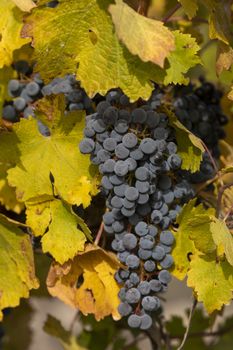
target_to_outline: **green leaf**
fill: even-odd
[[[164,61],[170,52],[175,49],[175,41],[172,32],[164,26],[163,22],[151,19],[141,15],[134,10],[121,0],[116,0],[116,4],[110,6],[109,8],[118,38],[123,42],[131,53],[140,57],[142,61],[146,62],[150,61],[162,67],[164,66]],[[130,26],[129,23],[129,17],[130,19]]]
[[[233,268],[228,262],[216,261],[216,255],[201,256],[195,255],[192,259],[188,273],[187,285],[193,288],[196,293],[198,301],[203,303],[209,314],[216,310],[220,310],[224,304],[229,304],[232,298],[233,284]]]
[[[62,346],[64,350],[87,350],[87,349],[79,345],[76,340],[75,336],[72,335],[70,331],[65,330],[60,321],[58,320],[54,317],[50,315],[48,315],[47,319],[44,325],[43,330],[48,334],[58,339],[59,342]]]
[[[115,32],[111,17],[107,10],[111,0],[61,0],[58,7],[51,9],[44,7],[39,7],[34,9],[31,15],[27,17],[26,24],[24,28],[23,35],[27,37],[33,37],[33,44],[35,48],[35,58],[38,63],[36,69],[41,73],[43,78],[47,81],[58,76],[63,76],[68,73],[76,73],[77,77],[80,81],[90,97],[98,92],[104,96],[109,89],[116,87],[121,88],[132,100],[136,100],[140,97],[144,99],[148,99],[154,87],[151,81],[162,82],[165,73],[158,67],[151,63],[144,63],[137,57],[132,55],[119,41]]]
[[[189,18],[190,19],[191,19],[195,16],[198,9],[198,7],[197,0],[178,0],[181,4],[185,12]]]
[[[83,228],[90,238],[91,233],[85,224],[82,219],[72,212],[68,205],[59,200],[52,200],[54,201],[28,206],[27,211],[27,224],[32,228],[33,232],[36,236],[43,235],[41,242],[43,251],[49,253],[54,257],[56,261],[62,264],[68,260],[73,258],[78,252],[82,252],[84,250],[84,246],[86,239]]]
[[[180,280],[184,279],[186,275],[190,265],[190,259],[189,255],[195,254],[196,250],[193,241],[189,237],[189,227],[188,220],[191,216],[193,211],[196,200],[192,200],[184,206],[176,221],[179,225],[178,230],[172,230],[175,237],[175,245],[172,253],[174,260],[174,267],[172,271],[173,275]]]
[[[16,197],[16,193],[15,188],[11,187],[7,179],[7,172],[9,168],[13,167],[16,163],[19,156],[18,150],[16,146],[17,140],[16,136],[12,133],[7,131],[0,131],[0,142],[1,146],[0,151],[0,202],[7,210],[11,210],[19,214],[22,210],[24,208],[24,204],[18,201]]]
[[[37,121],[33,118],[27,120],[23,119],[14,125],[12,136],[8,141],[17,149],[19,154],[16,160],[16,166],[8,170],[8,180],[10,185],[16,187],[16,191],[18,200],[26,202],[35,203],[53,199],[54,197],[54,192],[70,204],[82,204],[86,208],[90,203],[91,197],[98,193],[96,176],[97,168],[91,165],[89,158],[79,152],[78,144],[83,137],[84,118],[83,113],[75,112],[65,114],[55,108],[54,113],[60,117],[47,123],[50,125],[51,136],[47,137],[41,135],[38,130]],[[3,154],[4,151],[2,147],[5,141],[0,138],[0,145]],[[10,154],[9,159],[14,156]],[[51,181],[52,174],[54,181]],[[61,98],[57,97],[55,101]]]
[[[189,80],[185,75],[191,67],[193,67],[202,62],[197,54],[200,49],[195,39],[189,34],[184,34],[176,30],[173,33],[175,37],[175,50],[170,53],[167,58],[170,66],[166,71],[166,75],[164,81],[165,84],[167,85],[171,83],[178,84],[188,84]]]
[[[221,323],[216,330],[216,332],[220,334],[222,336],[219,336],[217,342],[211,346],[211,350],[232,350],[232,331],[233,317],[231,316],[227,318],[222,322]]]
[[[1,292],[0,299],[0,319],[2,319],[2,309],[9,307],[14,307],[19,305],[20,299],[29,297],[29,289],[38,288],[38,282],[35,276],[33,254],[29,235],[25,234],[18,228],[11,223],[9,223],[1,214],[0,219],[0,288]]]
[[[0,68],[4,67],[4,65],[8,66],[12,63],[13,59],[13,54],[14,50],[21,48],[21,47],[31,40],[21,38],[20,33],[23,26],[23,13],[15,5],[13,1],[5,0],[0,0],[0,9],[1,7],[0,17]]]
[[[170,336],[182,336],[185,332],[185,326],[184,326],[182,317],[176,315],[172,315],[172,317],[167,321],[165,325],[168,332]]]
[[[211,217],[214,213],[214,209],[209,209],[205,211],[203,206],[202,208],[202,212],[207,214],[202,214],[196,215],[193,212],[193,217],[188,218],[189,230],[189,235],[190,239],[194,242],[196,248],[201,252],[207,254],[213,253],[216,249],[216,246],[213,239],[211,230],[210,226],[211,222]]]
[[[225,254],[227,260],[233,267],[233,237],[227,226],[225,222],[220,220],[213,216],[211,218],[210,229],[212,233],[213,239],[216,245],[220,251],[222,250]]]
[[[166,109],[165,113],[166,112],[169,117],[171,125],[175,128],[176,132],[176,136],[178,147],[178,153],[182,159],[182,170],[189,170],[193,173],[199,170],[202,159],[202,155],[205,150],[200,139],[193,134],[180,123],[174,114],[170,111]]]
[[[88,348],[88,350],[102,350],[107,348],[112,345],[112,340],[114,336],[114,350],[120,350],[124,349],[124,346],[126,342],[126,338],[122,338],[122,334],[118,331],[117,327],[117,323],[114,321],[112,317],[106,317],[100,321],[96,321],[92,315],[82,316],[81,317],[81,321],[83,325],[83,330],[78,337],[78,340],[81,345]]]
[[[210,324],[210,319],[204,315],[203,309],[198,309],[196,308],[194,313],[192,317],[192,320],[190,325],[189,334],[183,347],[184,350],[206,350],[210,348],[204,343],[204,338],[200,336],[194,337],[190,336],[191,334],[196,333],[203,332],[209,328]],[[166,328],[169,332],[170,336],[175,338],[178,337],[182,339],[184,335],[186,329],[184,325],[184,319],[179,316],[172,316],[170,320],[166,322]],[[188,316],[190,310],[185,310],[185,314]]]

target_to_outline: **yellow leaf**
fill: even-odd
[[[30,227],[32,231],[34,236],[39,237],[37,236],[42,236],[46,231],[51,221],[51,212],[50,207],[51,201],[46,201],[41,203],[29,204],[27,202],[26,211],[26,224]]]
[[[203,303],[208,313],[211,313],[216,310],[221,310],[222,306],[230,303],[232,298],[233,284],[233,269],[231,265],[226,262],[217,262],[215,256],[199,256],[195,255],[192,259],[188,273],[187,285],[193,288],[197,295],[197,300]]]
[[[164,66],[164,61],[170,52],[175,49],[175,42],[173,34],[168,28],[164,26],[163,22],[151,19],[141,15],[134,10],[121,0],[116,0],[116,4],[109,6],[109,12],[111,13],[113,22],[115,26],[115,29],[119,39],[123,42],[131,53],[140,57],[142,61],[146,62],[150,61],[162,67]]]
[[[29,298],[29,290],[33,288],[38,288],[39,284],[35,276],[33,253],[30,240],[29,235],[25,234],[13,224],[8,222],[3,216],[0,216],[0,275],[0,319],[2,319],[2,310],[7,307],[14,307],[18,305],[21,298]]]
[[[182,211],[177,218],[177,223],[179,224],[179,228],[176,230],[172,230],[175,238],[175,245],[172,253],[174,260],[174,267],[172,273],[177,279],[182,280],[184,279],[186,275],[189,268],[190,262],[190,255],[195,254],[196,250],[195,246],[193,242],[189,237],[189,226],[187,218],[192,217],[192,211],[194,210],[195,200],[192,200],[184,206]]]
[[[80,310],[85,315],[93,313],[97,321],[111,314],[115,320],[121,318],[117,310],[119,303],[118,293],[120,288],[114,278],[114,275],[121,265],[116,258],[114,254],[105,251],[97,246],[92,245],[88,245],[84,253],[78,254],[73,260],[66,263],[62,266],[53,262],[48,275],[47,282],[48,289],[51,295],[60,299],[64,302]]]
[[[212,233],[213,239],[216,245],[221,252],[226,254],[225,255],[227,260],[233,267],[233,237],[227,226],[225,222],[220,220],[213,216],[211,218],[210,229]]]
[[[67,73],[75,73],[89,96],[93,96],[98,92],[104,96],[109,89],[120,87],[132,101],[135,101],[140,97],[148,100],[154,87],[152,81],[162,82],[164,75],[163,70],[159,67],[150,62],[144,63],[136,56],[132,55],[124,45],[120,43],[114,30],[114,26],[110,15],[107,10],[110,4],[110,0],[61,0],[56,8],[52,10],[43,6],[39,6],[33,10],[32,14],[27,17],[23,33],[24,37],[32,37],[35,55],[34,57],[37,62],[36,68],[41,74],[43,79],[47,81],[57,76],[63,76]]]
[[[198,9],[198,7],[197,0],[178,0],[181,4],[185,12],[189,18],[190,19],[191,19],[195,16]]]
[[[0,10],[1,8],[0,17],[0,39],[1,37],[0,44],[0,69],[5,65],[9,66],[12,63],[14,50],[18,49],[31,40],[27,39],[20,38],[20,34],[23,26],[23,13],[17,8],[12,0],[0,0]]]
[[[17,149],[15,148],[15,144],[16,140],[11,132],[2,132],[0,135],[1,150],[0,151],[0,203],[8,210],[12,210],[18,214],[22,211],[24,207],[23,203],[18,201],[16,197],[16,193],[15,188],[10,186],[7,179],[7,171],[10,167],[14,166],[18,155]]]
[[[233,87],[232,85],[231,90],[228,94],[228,98],[231,100],[233,100]]]
[[[33,205],[27,205],[27,211],[26,209],[27,218],[26,222],[31,228],[35,236],[43,235],[41,242],[43,251],[49,253],[54,257],[56,261],[62,264],[66,261],[73,258],[78,252],[82,252],[84,249],[84,244],[86,240],[85,231],[86,231],[90,238],[91,234],[89,230],[82,220],[82,219],[72,212],[68,205],[59,200],[55,200]]]
[[[229,46],[222,42],[219,42],[218,47],[217,53],[216,68],[217,74],[220,75],[223,71],[224,70],[229,70],[231,67],[233,63],[233,49]]]
[[[165,112],[169,117],[171,125],[175,128],[176,132],[176,136],[178,147],[178,152],[182,159],[182,169],[189,170],[193,173],[199,170],[202,159],[202,155],[205,150],[200,139],[193,134],[181,124],[174,114],[166,108]]]
[[[50,127],[51,136],[48,137],[42,136],[38,130],[37,121],[32,118],[27,120],[23,119],[14,125],[12,136],[12,140],[7,140],[19,151],[18,160],[16,156],[16,166],[8,170],[8,180],[10,185],[16,187],[17,198],[21,201],[35,203],[46,201],[54,198],[54,192],[69,203],[78,205],[82,204],[86,208],[90,203],[91,197],[98,192],[97,187],[98,182],[96,177],[97,168],[91,165],[89,157],[81,154],[78,147],[79,142],[83,138],[84,116],[82,112],[74,112],[64,115],[64,111],[55,110],[59,117],[56,122],[52,119],[48,124]],[[0,163],[4,150],[2,146],[4,143],[0,137]],[[51,175],[53,176],[54,182],[51,182]]]
[[[18,8],[19,8],[23,11],[26,12],[30,12],[35,6],[36,8],[36,4],[31,0],[12,0]]]
[[[5,100],[9,100],[8,89],[8,83],[10,79],[14,78],[14,72],[12,68],[13,67],[6,67],[6,66],[1,69],[0,70],[0,120],[2,116],[2,108]]]

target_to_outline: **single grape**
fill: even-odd
[[[135,255],[131,255],[133,254],[129,255],[126,259],[126,264],[129,268],[136,269],[139,267],[140,262],[139,258]]]
[[[130,304],[134,304],[138,302],[140,300],[141,296],[141,295],[138,289],[136,288],[129,288],[131,289],[127,290],[125,300],[126,298],[126,301]]]

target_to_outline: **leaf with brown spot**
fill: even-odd
[[[62,265],[55,263],[52,264],[48,275],[47,282],[48,290],[52,296],[57,297],[67,304],[79,309],[84,315],[90,314],[94,314],[96,320],[100,320],[111,314],[114,319],[121,319],[117,309],[120,302],[118,295],[120,287],[114,279],[114,275],[121,265],[115,256],[115,255],[104,250],[97,246],[89,244],[83,253],[79,254],[71,261],[71,260]]]

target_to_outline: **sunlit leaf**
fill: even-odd
[[[0,297],[0,319],[2,319],[2,309],[9,307],[13,307],[18,306],[21,298],[28,298],[30,289],[38,288],[38,282],[35,276],[33,256],[32,248],[29,235],[25,234],[18,228],[14,225],[10,223],[2,216],[0,216],[0,288],[1,292]]]
[[[54,191],[70,204],[83,204],[84,208],[90,204],[91,196],[98,193],[97,186],[96,169],[90,165],[90,159],[79,152],[78,145],[83,136],[82,134],[85,121],[84,114],[77,112],[73,112],[66,115],[60,110],[55,110],[59,118],[53,126],[54,121],[51,119],[50,128],[51,136],[47,137],[40,134],[36,120],[32,118],[27,120],[23,119],[14,125],[12,136],[12,140],[13,145],[19,152],[18,159],[16,159],[16,166],[8,170],[8,180],[10,185],[16,187],[17,198],[21,201],[39,202],[54,199]],[[55,183],[52,183],[51,176],[53,177]],[[2,140],[0,137],[0,147]],[[11,154],[8,158],[11,159]]]
[[[175,42],[173,34],[168,28],[164,26],[163,22],[151,19],[141,15],[134,10],[121,0],[117,0],[115,5],[110,5],[109,10],[112,16],[113,21],[118,38],[123,42],[132,54],[137,55],[145,62],[150,61],[162,67],[164,66],[164,61],[170,52],[175,49]],[[130,19],[130,26],[129,23],[129,17]]]
[[[115,273],[121,265],[113,254],[103,250],[97,246],[88,245],[84,253],[78,254],[73,260],[61,265],[54,263],[52,265],[47,280],[48,289],[51,295],[57,297],[66,303],[77,308],[85,315],[90,314],[94,314],[95,318],[99,320],[111,314],[115,320],[120,318],[117,308],[119,304],[118,293],[120,288],[114,278]]]
[[[188,273],[187,285],[193,288],[196,293],[198,302],[203,302],[204,306],[209,313],[211,313],[215,310],[220,310],[225,304],[229,304],[232,298],[233,284],[233,267],[227,262],[220,261],[216,261],[215,256],[207,255],[203,256],[199,256],[195,255],[192,259]]]
[[[92,96],[98,92],[104,96],[109,89],[116,87],[120,88],[133,100],[140,98],[148,99],[153,89],[153,85],[151,81],[162,82],[164,75],[163,71],[158,67],[151,63],[144,63],[138,57],[131,54],[119,41],[115,32],[111,17],[108,11],[108,7],[111,2],[110,0],[61,0],[55,9],[51,9],[44,7],[39,7],[33,10],[33,13],[27,18],[23,33],[24,37],[33,37],[33,44],[35,48],[35,58],[38,64],[36,68],[41,74],[46,81],[58,76],[63,76],[67,73],[76,73],[87,93]]]
[[[31,40],[27,39],[20,38],[20,33],[23,26],[23,13],[17,8],[12,0],[0,0],[0,10],[1,8],[0,17],[0,67],[1,69],[4,65],[8,66],[12,63],[14,50],[18,49]]]

